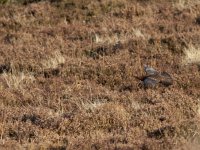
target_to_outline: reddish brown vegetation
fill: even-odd
[[[199,23],[200,5],[195,1],[180,7],[177,2],[169,2],[133,0],[111,1],[104,0],[100,1],[87,0],[83,2],[75,1],[61,1],[57,3],[40,2],[24,5],[8,5],[0,6],[0,111],[0,143],[1,149],[23,148],[34,149],[42,148],[49,149],[138,149],[146,150],[153,149],[175,149],[193,145],[197,150],[199,137],[200,66],[200,55],[199,51],[195,57],[185,54],[192,47],[198,47],[200,43],[200,27]],[[171,74],[175,83],[169,87],[159,87],[155,89],[145,89],[139,86],[139,82],[134,76],[144,76],[143,67],[144,63]]]

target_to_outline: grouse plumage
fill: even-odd
[[[157,71],[153,68],[146,65],[144,65],[144,71],[145,71],[147,75],[157,75],[158,73],[158,71]]]
[[[144,70],[146,74],[146,75],[142,77],[135,77],[140,80],[141,80],[144,87],[147,88],[154,88],[159,85],[161,85],[166,86],[166,87],[171,85],[173,84],[173,80],[171,76],[171,75],[166,72],[160,72],[151,67],[150,67],[146,65],[144,66]]]

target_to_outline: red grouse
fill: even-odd
[[[141,80],[144,87],[147,88],[153,88],[157,86],[158,85],[169,86],[173,84],[173,80],[171,76],[166,72],[160,72],[151,67],[150,67],[146,65],[144,66],[144,70],[146,74],[146,75],[142,77],[135,77],[140,80]]]

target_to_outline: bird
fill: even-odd
[[[143,86],[146,88],[155,88],[156,86],[159,82],[159,81],[155,79],[150,77],[145,77],[147,78],[144,78],[143,82]]]
[[[146,65],[144,65],[144,71],[145,71],[147,75],[154,75],[158,74],[158,71],[157,71],[153,68]]]
[[[163,86],[167,87],[173,84],[173,80],[170,74],[166,72],[165,71],[161,72],[158,71],[153,68],[146,65],[144,65],[144,70],[146,74],[147,75],[145,75],[141,77],[136,77],[135,75],[135,78],[140,79],[138,80],[142,81],[142,86],[143,84],[144,88],[154,88],[159,85],[163,85]]]
[[[159,80],[154,77],[156,76],[143,76],[137,77],[139,76],[134,76],[135,78],[141,81],[140,85],[142,85],[145,89],[148,88],[154,88],[158,85],[159,81]]]
[[[171,76],[171,75],[164,71],[165,72],[161,72],[160,74],[161,80],[160,78],[160,83],[164,85],[165,86],[169,86],[173,84],[173,80]]]

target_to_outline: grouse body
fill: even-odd
[[[147,65],[144,66],[144,70],[146,74],[146,75],[142,77],[135,77],[140,80],[141,80],[144,87],[147,88],[153,88],[159,85],[161,85],[166,86],[166,87],[171,85],[173,84],[173,80],[170,74],[164,71],[165,72],[160,72],[151,67],[147,66]]]

